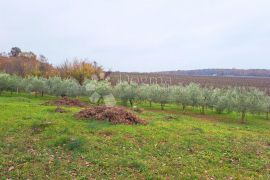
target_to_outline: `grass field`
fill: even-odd
[[[263,116],[249,115],[247,124],[239,124],[239,115],[235,113],[230,114],[216,115],[210,111],[204,116],[200,115],[198,110],[188,110],[185,114],[176,105],[168,105],[164,111],[160,111],[158,104],[151,108],[143,104],[144,112],[137,115],[149,122],[149,125],[112,125],[106,122],[76,120],[73,116],[80,108],[65,108],[71,112],[62,114],[54,112],[55,106],[40,105],[51,97],[40,97],[36,98],[29,95],[15,95],[1,94],[0,102],[0,179],[42,179],[46,178],[51,179],[133,179],[270,179],[270,121]]]

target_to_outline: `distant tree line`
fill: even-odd
[[[25,52],[21,51],[21,49],[17,47],[13,47],[9,53],[4,53],[0,54],[0,72],[16,75],[23,77],[34,76],[48,78],[48,77],[59,76],[62,78],[73,78],[77,80],[81,84],[85,79],[89,78],[94,75],[99,77],[103,72],[103,68],[95,62],[91,63],[85,60],[75,59],[71,61],[66,61],[62,64],[58,66],[54,67],[53,65],[49,64],[47,58],[43,55],[37,55],[32,52]]]
[[[188,70],[168,71],[160,72],[161,74],[176,75],[196,76],[226,76],[249,77],[270,77],[270,70],[266,69],[201,69],[197,70]]]

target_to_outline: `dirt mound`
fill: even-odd
[[[110,107],[102,106],[98,106],[96,107],[85,109],[81,111],[77,114],[75,116],[79,119],[94,119],[104,121],[108,121],[112,123],[113,124],[147,124],[147,122],[139,118],[129,111],[127,109],[119,107]]]
[[[87,106],[87,103],[82,102],[78,99],[74,99],[66,97],[62,97],[61,99],[53,100],[45,103],[45,105],[49,105],[64,106],[72,106],[83,107]]]

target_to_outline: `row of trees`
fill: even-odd
[[[255,88],[246,88],[242,87],[224,88],[223,89],[217,88],[204,88],[197,84],[193,83],[186,86],[171,86],[167,87],[158,85],[142,85],[138,86],[137,84],[124,82],[116,85],[114,90],[116,97],[121,99],[125,104],[128,100],[132,106],[134,101],[148,101],[151,107],[152,102],[159,103],[162,109],[164,109],[165,105],[169,103],[173,103],[177,104],[181,106],[184,111],[187,106],[196,107],[200,107],[203,115],[206,108],[209,108],[216,111],[217,113],[228,112],[236,111],[241,113],[241,120],[244,121],[248,112],[253,113],[261,113],[263,112],[267,114],[267,118],[270,111],[270,97],[263,92]]]
[[[90,96],[95,92],[99,94],[100,96],[104,96],[112,92],[112,88],[109,82],[105,80],[100,81],[97,79],[86,79],[81,85],[75,78],[68,78],[64,79],[58,76],[46,78],[34,76],[30,76],[25,78],[15,75],[11,75],[4,73],[0,73],[0,94],[4,91],[10,91],[10,93],[29,92],[33,92],[36,96],[40,95],[42,96],[45,94],[56,96],[67,96],[71,97],[86,96]]]
[[[14,75],[4,74],[0,74],[0,94],[2,91],[19,92],[21,91],[26,92],[35,92],[36,95],[40,94],[41,95],[46,94],[58,96],[64,96],[64,95],[73,97],[82,96],[90,96],[95,93],[99,95],[101,98],[107,95],[112,94],[126,106],[129,102],[132,107],[135,103],[148,102],[150,106],[154,103],[160,103],[161,109],[165,108],[166,104],[171,103],[178,104],[184,111],[187,106],[196,107],[200,107],[202,113],[204,114],[205,109],[209,108],[214,110],[218,113],[235,111],[240,112],[242,121],[244,121],[248,112],[255,113],[267,113],[267,117],[270,110],[270,97],[263,92],[255,88],[248,88],[238,87],[222,89],[218,88],[204,88],[196,84],[192,83],[186,86],[171,86],[167,87],[159,85],[139,85],[135,83],[121,82],[116,85],[113,88],[110,83],[104,80],[100,81],[87,79],[80,83],[76,80],[72,78],[63,79],[60,77],[52,77],[48,78],[38,77],[30,77],[24,78]]]

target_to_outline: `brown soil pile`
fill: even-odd
[[[147,124],[147,122],[146,121],[139,118],[129,111],[127,109],[119,107],[110,107],[102,106],[98,106],[96,107],[85,109],[81,111],[77,114],[75,116],[79,119],[94,119],[102,121],[108,121],[112,123],[113,124]]]
[[[72,99],[67,97],[63,97],[63,98],[55,100],[50,101],[45,103],[45,105],[49,105],[64,106],[72,106],[83,107],[87,106],[87,103],[82,102],[78,99]]]

